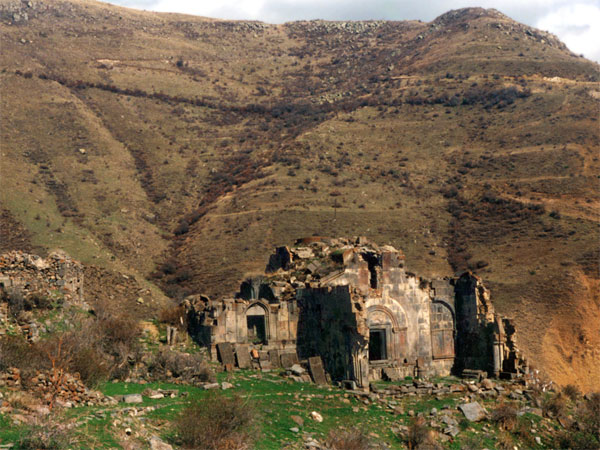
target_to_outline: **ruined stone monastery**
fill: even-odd
[[[509,321],[498,316],[490,301],[490,294],[478,277],[468,272],[456,278],[427,281],[405,270],[403,253],[388,245],[380,247],[364,238],[354,240],[311,237],[298,240],[293,248],[279,247],[270,258],[265,275],[245,280],[235,296],[214,301],[204,296],[192,296],[185,301],[190,311],[192,333],[199,343],[208,347],[213,357],[224,359],[218,350],[223,347],[236,352],[238,364],[243,367],[251,350],[266,365],[287,366],[296,361],[320,355],[326,371],[333,380],[352,380],[364,388],[373,380],[382,378],[397,379],[408,376],[461,374],[466,370],[480,370],[496,376],[513,376],[527,369],[516,347],[514,329]]]

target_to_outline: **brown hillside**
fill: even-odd
[[[600,387],[596,369],[600,364],[600,301],[598,297],[598,173],[598,97],[600,93],[598,65],[571,53],[556,37],[518,23],[496,11],[474,8],[452,11],[431,22],[299,22],[277,25],[141,12],[90,1],[0,1],[2,146],[2,226],[11,229],[11,242],[46,248],[60,247],[94,269],[98,295],[122,273],[136,280],[136,289],[150,291],[159,305],[165,301],[156,286],[174,298],[200,291],[215,296],[232,291],[244,274],[262,270],[272,247],[305,235],[367,235],[374,241],[404,249],[408,267],[427,276],[442,276],[470,266],[490,285],[497,310],[515,319],[520,331],[521,345],[558,383],[574,382],[586,390]]]

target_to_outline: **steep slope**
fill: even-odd
[[[24,227],[33,246],[62,247],[78,259],[109,272],[126,272],[155,297],[157,308],[165,302],[155,285],[174,298],[200,291],[215,296],[231,291],[244,274],[261,270],[272,247],[305,235],[363,235],[405,250],[408,266],[427,276],[444,276],[470,266],[487,281],[500,312],[514,318],[521,331],[522,345],[557,382],[575,381],[586,390],[598,386],[600,311],[597,286],[598,226],[598,65],[570,53],[555,37],[515,22],[497,11],[474,8],[448,12],[432,22],[298,22],[276,25],[134,11],[90,1],[0,1],[2,44],[2,188],[3,228]]]

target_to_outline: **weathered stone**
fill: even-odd
[[[229,342],[225,342],[217,344],[217,349],[219,357],[222,364],[226,365],[228,364],[233,366],[235,363],[234,355],[233,351],[232,346]]]
[[[173,448],[170,444],[166,443],[156,435],[152,435],[149,441],[150,450],[173,450]]]
[[[240,369],[247,369],[251,367],[250,354],[248,345],[240,344],[235,346],[235,353],[237,364]]]
[[[143,402],[143,398],[141,394],[126,394],[128,395],[124,395],[122,401],[125,403],[141,403]]]
[[[222,344],[255,345],[254,362],[238,357],[238,365],[265,369],[267,358],[273,367],[282,366],[289,369],[298,360],[290,355],[320,355],[322,364],[336,382],[352,377],[359,388],[367,388],[370,382],[382,376],[395,381],[407,376],[423,378],[448,374],[453,366],[464,367],[463,375],[478,381],[488,376],[482,368],[492,367],[496,376],[501,369],[516,372],[523,368],[514,356],[505,359],[505,355],[519,355],[514,338],[514,327],[495,313],[490,296],[481,279],[468,272],[453,279],[423,280],[405,270],[403,254],[392,247],[380,247],[366,240],[313,237],[300,240],[297,248],[278,247],[271,258],[265,275],[246,279],[235,296],[216,300],[200,296],[186,299],[185,305],[204,342],[209,342],[211,356],[229,365],[235,362]],[[406,392],[442,396],[449,390],[445,386],[422,385]],[[315,373],[310,369],[316,383],[327,383],[327,376]],[[474,313],[480,314],[479,320],[471,320]],[[470,386],[470,390],[479,394],[477,386]],[[483,386],[486,391],[491,391],[486,381]]]
[[[280,352],[280,351],[276,349],[272,349],[268,351],[268,354],[271,365],[273,368],[277,368],[281,367]]]
[[[310,414],[311,418],[317,422],[321,423],[322,421],[323,423],[323,418],[321,414],[315,411],[312,411]]]
[[[284,270],[288,270],[290,264],[292,260],[292,255],[288,247],[283,246],[276,249],[274,254],[270,256],[269,262],[266,269],[267,273],[271,272],[275,272],[280,269]]]
[[[494,384],[490,379],[486,378],[481,381],[481,387],[487,390],[489,390],[494,389],[495,385]]]
[[[391,367],[383,368],[384,378],[390,381],[398,381],[402,379],[403,379],[403,375],[399,368]]]
[[[293,364],[290,369],[293,374],[297,376],[300,376],[304,374],[305,373],[305,369],[301,366],[298,364]]]
[[[301,427],[304,425],[304,421],[301,417],[296,415],[292,415],[291,417],[290,415],[290,419],[294,422],[300,427]]]
[[[221,385],[221,389],[224,390],[230,389],[234,387],[235,386],[231,383],[227,382],[222,382]]]
[[[323,366],[322,360],[320,356],[316,356],[308,358],[309,367],[312,378],[315,383],[320,385],[324,385],[328,384],[327,380]]]
[[[293,365],[298,363],[298,358],[296,352],[292,353],[286,352],[288,353],[282,353],[280,356],[281,363],[282,367],[288,369],[292,367]]]
[[[458,408],[464,415],[467,420],[475,422],[482,420],[486,417],[486,412],[484,408],[477,402],[473,402],[469,403],[458,405]]]
[[[457,426],[451,425],[444,429],[444,434],[454,437],[459,434],[460,430]]]

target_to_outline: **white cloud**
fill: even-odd
[[[572,4],[574,5],[563,6],[539,19],[536,24],[536,27],[549,31],[559,36],[564,43],[573,51],[577,53],[583,53],[587,58],[600,61],[600,6],[592,4]]]

